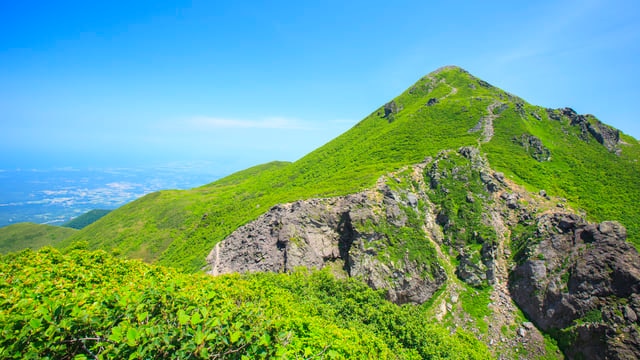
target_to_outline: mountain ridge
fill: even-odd
[[[558,358],[554,340],[569,358],[601,358],[640,355],[639,317],[640,311],[640,258],[634,246],[640,246],[640,186],[640,142],[588,115],[581,115],[569,108],[553,109],[535,106],[455,66],[445,66],[425,76],[400,95],[381,106],[340,136],[292,163],[275,162],[259,165],[191,190],[155,192],[115,210],[56,245],[62,248],[76,244],[191,272],[205,270],[215,275],[230,272],[294,272],[298,266],[326,271],[339,278],[352,278],[378,291],[397,304],[411,303],[451,332],[462,329],[484,343],[496,357]],[[551,311],[561,321],[549,323],[544,318]],[[597,284],[603,284],[605,291],[591,292]],[[624,254],[606,250],[617,246]]]
[[[480,144],[493,166],[532,190],[544,189],[551,194],[566,198],[577,207],[585,207],[589,215],[601,220],[614,218],[623,220],[628,228],[632,242],[636,240],[640,225],[636,223],[640,214],[632,209],[630,215],[602,204],[599,199],[609,195],[598,181],[592,181],[587,190],[577,189],[584,179],[576,179],[572,169],[585,170],[580,166],[585,160],[573,160],[575,155],[588,154],[590,162],[597,157],[595,166],[585,169],[589,177],[598,178],[594,167],[604,169],[611,167],[614,173],[609,180],[618,189],[628,184],[628,191],[611,194],[620,205],[640,199],[640,189],[632,188],[634,175],[640,176],[640,165],[631,163],[631,176],[627,164],[619,166],[618,161],[632,161],[637,159],[640,151],[636,141],[622,133],[621,138],[631,145],[620,145],[622,153],[618,156],[594,145],[590,138],[578,142],[579,130],[571,126],[568,118],[560,116],[561,121],[550,119],[546,109],[529,105],[523,100],[480,80],[458,67],[446,66],[424,77],[398,97],[376,110],[345,133],[293,163],[274,163],[256,167],[252,174],[234,184],[222,180],[190,191],[177,192],[165,191],[151,194],[116,211],[72,238],[68,242],[90,238],[91,248],[117,248],[125,254],[168,265],[199,269],[211,248],[236,228],[254,219],[275,204],[310,198],[343,195],[360,191],[373,185],[379,176],[408,164],[415,164],[441,150]],[[513,138],[528,134],[544,141],[555,160],[538,163]],[[470,132],[487,116],[492,119],[494,133],[489,142],[481,142],[484,132]],[[150,218],[143,210],[147,205],[165,208]],[[138,240],[137,235],[142,227],[149,234],[154,234],[154,240]],[[221,220],[213,230],[210,226],[213,218]],[[197,258],[193,256],[193,244],[199,247]],[[144,218],[144,224],[135,224],[132,219]],[[227,213],[243,214],[227,220]],[[506,105],[492,107],[496,100]],[[565,139],[557,136],[566,130]],[[546,178],[535,173],[547,173]],[[168,219],[176,219],[173,225]]]

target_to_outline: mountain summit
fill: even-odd
[[[377,109],[345,133],[293,163],[275,162],[247,169],[210,184],[187,191],[162,191],[153,193],[113,211],[63,241],[63,246],[82,240],[90,247],[190,271],[204,270],[214,275],[237,272],[290,272],[299,267],[326,269],[339,277],[359,279],[397,304],[411,303],[422,307],[428,317],[449,327],[466,329],[487,345],[495,356],[535,358],[563,356],[551,350],[543,334],[551,335],[568,358],[640,358],[638,319],[640,312],[640,258],[635,248],[640,246],[640,163],[640,145],[637,140],[599,121],[595,116],[578,114],[570,108],[552,109],[532,105],[452,65],[427,74],[402,94]]]
[[[593,220],[617,219],[627,227],[631,241],[638,245],[640,210],[636,205],[640,199],[640,191],[636,179],[640,178],[640,148],[638,141],[602,123],[590,115],[579,115],[570,109],[549,109],[530,105],[523,100],[471,75],[459,67],[447,66],[430,73],[399,96],[379,108],[348,131],[294,163],[275,162],[254,167],[202,187],[187,191],[163,191],[150,194],[119,209],[71,238],[67,243],[86,238],[94,248],[116,249],[127,255],[178,267],[197,269],[204,265],[206,256],[213,246],[240,226],[258,217],[274,205],[305,199],[346,195],[373,187],[380,176],[437,155],[442,150],[454,150],[466,146],[476,147],[496,170],[504,173],[507,178],[532,191],[544,190],[551,196],[566,199],[567,203]]]

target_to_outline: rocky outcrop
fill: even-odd
[[[493,195],[506,188],[504,175],[491,169],[477,147],[467,146],[459,149],[457,153],[451,152],[441,152],[425,173],[431,188],[431,200],[438,211],[435,218],[437,224],[441,226],[444,237],[443,244],[453,247],[458,264],[455,269],[456,276],[464,282],[478,288],[493,284],[495,279],[495,246],[497,238],[497,231],[487,215],[501,206],[494,201]]]
[[[416,260],[408,247],[402,245],[407,239],[405,234],[397,233],[406,227],[414,229],[427,224],[409,224],[419,214],[421,219],[425,219],[425,209],[419,206],[420,201],[424,202],[426,195],[407,192],[393,191],[381,180],[376,189],[347,196],[325,199],[313,199],[275,206],[256,220],[238,229],[214,248],[207,259],[210,273],[215,275],[232,272],[253,272],[258,271],[287,272],[299,267],[320,269],[329,266],[349,276],[358,277],[375,289],[385,289],[389,300],[398,303],[424,303],[446,280],[446,274],[435,257],[429,261]],[[421,231],[423,252],[430,252],[433,246],[425,233]]]
[[[397,104],[394,100],[393,100],[388,103],[384,105],[383,109],[384,113],[382,117],[386,119],[391,123],[395,120],[395,114],[397,114],[401,109],[402,111],[402,107]]]
[[[620,150],[618,146],[620,143],[620,131],[601,122],[591,115],[585,115],[577,114],[573,109],[566,107],[568,108],[559,109],[559,113],[551,109],[547,109],[547,112],[550,118],[556,120],[560,120],[562,115],[563,116],[570,120],[570,125],[578,127],[581,133],[580,137],[585,141],[591,137],[593,138],[599,143],[606,147],[610,151],[620,155]]]
[[[513,141],[523,147],[528,154],[536,160],[540,162],[549,161],[551,158],[551,153],[549,149],[544,146],[540,139],[533,135],[529,134],[523,134],[519,137],[514,137]]]
[[[523,310],[541,329],[552,333],[565,340],[565,352],[571,358],[606,359],[621,358],[640,358],[640,335],[638,331],[638,316],[640,309],[640,257],[634,247],[625,241],[627,231],[617,222],[589,223],[577,215],[568,213],[550,213],[537,218],[537,230],[532,235],[529,246],[523,249],[524,256],[510,275],[510,288],[512,297]]]

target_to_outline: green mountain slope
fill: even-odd
[[[202,187],[185,191],[163,191],[151,194],[118,209],[64,241],[63,246],[77,240],[87,240],[93,249],[113,250],[125,255],[193,271],[203,267],[205,257],[214,246],[238,227],[258,217],[275,204],[316,197],[343,195],[372,187],[379,176],[409,164],[414,164],[445,149],[454,149],[468,145],[480,146],[492,165],[517,183],[533,191],[546,190],[549,195],[566,198],[573,207],[585,210],[593,220],[615,219],[621,221],[628,229],[630,241],[639,244],[640,218],[640,187],[635,179],[640,178],[640,146],[636,140],[623,134],[617,149],[608,149],[580,124],[572,124],[571,116],[534,106],[478,79],[458,67],[446,67],[427,75],[393,101],[378,109],[345,133],[294,163],[271,163],[255,167]],[[486,132],[476,125],[491,122],[493,131]],[[587,117],[585,121],[596,123],[595,117]]]
[[[75,218],[61,225],[61,226],[76,229],[81,229],[91,224],[96,221],[110,212],[110,210],[94,209]]]
[[[44,246],[55,246],[65,239],[76,233],[75,229],[59,227],[57,226],[29,223],[19,223],[0,228],[0,253],[4,253],[18,251],[24,249],[38,249]]]

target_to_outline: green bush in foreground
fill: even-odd
[[[54,358],[58,359],[107,358],[329,358],[434,358],[486,359],[490,357],[486,347],[466,332],[451,333],[445,328],[428,323],[419,306],[400,307],[386,301],[383,296],[355,280],[337,280],[330,273],[301,271],[293,274],[259,274],[212,277],[200,274],[186,275],[171,269],[115,258],[102,251],[92,252],[76,250],[63,254],[48,247],[38,252],[28,250],[0,258],[0,358]]]

